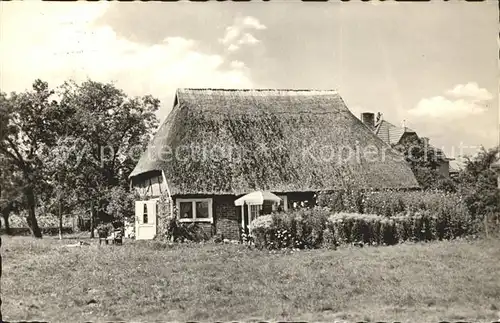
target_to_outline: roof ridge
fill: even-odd
[[[312,88],[308,89],[303,88],[299,89],[285,88],[178,88],[177,91],[213,91],[234,92],[249,92],[253,91],[260,92],[268,91],[285,92],[333,92],[338,93],[338,89],[316,89]]]

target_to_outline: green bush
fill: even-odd
[[[59,226],[59,219],[57,215],[53,214],[41,214],[37,215],[37,219],[38,225],[42,228],[50,228]],[[23,210],[20,214],[11,214],[9,217],[9,226],[12,228],[29,228],[26,220],[27,212]],[[69,216],[65,215],[63,218],[63,227],[73,227],[73,218]],[[2,226],[4,225],[2,218]]]
[[[435,227],[435,234],[441,239],[466,234],[472,227],[477,231],[479,225],[478,221],[471,215],[463,198],[459,194],[440,191],[371,191],[357,192],[351,191],[354,196],[350,199],[345,198],[345,191],[339,192],[325,192],[319,194],[318,202],[321,206],[328,207],[335,213],[343,212],[352,213],[374,214],[387,217],[404,216],[409,216],[418,214],[429,213],[433,217],[424,219],[425,224]],[[351,203],[344,203],[344,201],[354,200],[359,201],[358,207],[353,207]],[[432,224],[428,224],[429,221],[438,223]]]
[[[319,207],[312,209],[302,209],[284,213],[278,213],[257,218],[252,222],[251,227],[256,246],[260,248],[276,249],[283,248],[317,248],[321,246],[332,247],[339,245],[355,243],[357,244],[390,245],[407,241],[425,241],[451,239],[477,233],[477,223],[471,216],[461,197],[457,194],[437,192],[364,192],[361,196],[361,202],[358,209],[362,209],[366,212],[378,212],[364,214],[357,212],[337,212],[339,206],[346,201],[344,193],[334,194],[329,201],[335,204],[335,208]]]
[[[251,223],[250,228],[254,237],[255,245],[259,248],[275,249],[288,248],[319,248],[323,241],[323,236],[325,229],[326,220],[330,210],[322,208],[314,208],[312,209],[301,209],[288,212],[276,213],[259,217]]]
[[[326,227],[329,232],[333,232],[333,240],[329,242],[336,245],[351,244],[349,243],[364,244],[370,244],[374,245],[381,244],[392,244],[396,243],[395,232],[396,232],[394,219],[379,216],[354,213],[337,213],[330,216],[327,221]]]
[[[175,217],[164,217],[165,225],[165,233],[156,235],[155,240],[166,240],[176,242],[201,242],[210,240],[210,235],[204,231],[204,229],[198,224],[194,222],[192,223],[185,223],[181,222]]]
[[[436,215],[426,211],[408,215],[400,215],[392,217],[386,217],[368,214],[344,213],[338,213],[331,215],[328,219],[325,230],[333,237],[327,242],[339,245],[353,243],[359,243],[377,245],[377,244],[390,245],[407,241],[426,241],[446,239],[452,239],[475,233],[474,227],[458,218],[450,219],[446,213]]]
[[[362,190],[354,189],[341,189],[335,191],[321,192],[318,194],[317,201],[318,206],[322,207],[326,207],[330,208],[334,212],[350,212],[363,213],[364,201],[364,193]]]

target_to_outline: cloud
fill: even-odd
[[[247,16],[243,18],[236,18],[233,25],[226,27],[224,37],[219,40],[222,44],[226,45],[229,51],[236,51],[241,47],[238,45],[256,45],[261,41],[247,30],[262,30],[268,28],[261,23],[256,17]]]
[[[226,31],[224,36],[225,37],[220,40],[223,44],[226,44],[230,43],[239,37],[241,33],[241,28],[240,28],[236,26],[228,26],[227,28],[226,26]]]
[[[141,44],[118,36],[110,26],[97,26],[92,22],[102,14],[106,7],[86,3],[82,6],[76,3],[59,5],[29,6],[18,3],[2,5],[6,17],[18,17],[18,12],[24,19],[12,19],[2,22],[2,41],[0,45],[1,90],[5,92],[20,91],[30,88],[34,79],[39,78],[48,81],[51,86],[57,86],[69,79],[80,81],[90,78],[97,81],[113,82],[130,95],[138,95],[151,94],[162,101],[163,107],[159,117],[164,117],[171,107],[175,90],[180,87],[212,87],[233,88],[252,87],[253,84],[242,61],[225,67],[225,58],[220,55],[206,53],[200,50],[195,40],[178,37],[167,37],[163,42],[152,45]]]
[[[259,20],[254,17],[248,16],[244,18],[242,22],[242,25],[250,27],[258,30],[262,30],[267,28],[265,25],[261,24]]]
[[[240,69],[245,67],[245,64],[244,63],[240,61],[234,60],[233,62],[232,60],[230,64],[231,68],[237,69]]]
[[[449,98],[442,96],[438,96],[422,99],[414,108],[409,110],[409,114],[418,117],[445,118],[450,119],[464,118],[470,116],[482,114],[487,111],[488,101],[492,100],[493,96],[490,92],[483,88],[480,88],[476,82],[470,82],[464,85],[459,83],[452,89],[445,91],[445,94],[453,98]]]
[[[414,109],[410,109],[409,113],[414,116],[421,117],[446,118],[462,118],[468,116],[481,114],[486,111],[485,107],[477,103],[461,99],[457,100],[450,100],[441,96],[438,96],[421,100]]]
[[[232,44],[230,44],[228,48],[228,51],[232,51],[231,52],[235,51],[239,49],[239,46]]]
[[[470,82],[466,84],[460,84],[456,85],[453,89],[447,91],[446,93],[450,96],[460,98],[464,98],[482,101],[486,101],[490,100],[494,97],[488,90],[484,88],[480,88],[476,82]]]
[[[239,39],[238,44],[249,44],[253,45],[259,43],[260,41],[253,36],[253,35],[249,33],[246,33]]]

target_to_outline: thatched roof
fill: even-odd
[[[418,186],[411,170],[401,156],[392,150],[349,111],[339,94],[335,91],[291,90],[226,90],[204,89],[178,89],[176,95],[173,109],[157,133],[130,176],[133,177],[149,171],[163,170],[172,194],[241,194],[256,190],[267,190],[275,192],[316,191],[340,188],[348,182],[362,187],[383,188],[409,188]],[[378,156],[355,158],[354,150],[357,144],[359,150],[371,145],[372,152],[378,149]],[[349,149],[353,150],[351,159],[345,160]],[[158,150],[163,150],[163,155],[159,154]]]

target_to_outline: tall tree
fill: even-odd
[[[10,235],[11,233],[9,222],[9,217],[12,212],[20,211],[23,201],[23,185],[19,171],[16,170],[8,160],[4,158],[0,158],[0,211],[5,227],[5,232]]]
[[[91,212],[91,219],[104,215],[107,209],[118,215],[116,203],[110,203],[111,198],[125,202],[131,200],[128,191],[128,176],[151,137],[158,124],[155,113],[159,106],[159,100],[149,96],[131,98],[111,84],[88,81],[78,84],[74,82],[65,82],[58,91],[59,102],[53,99],[56,93],[49,88],[47,83],[36,79],[32,90],[21,93],[13,93],[8,96],[0,92],[0,157],[2,161],[2,173],[7,174],[7,164],[12,170],[12,174],[18,174],[20,184],[16,186],[22,191],[24,203],[28,210],[27,222],[34,236],[41,237],[35,213],[37,204],[40,200],[49,207],[56,206],[56,213],[60,216],[64,210],[83,205]],[[72,151],[72,156],[67,155],[68,149]]]
[[[76,187],[78,176],[83,170],[80,166],[81,157],[84,147],[81,140],[71,137],[60,137],[55,146],[43,151],[43,158],[45,161],[46,179],[51,188],[49,194],[47,194],[44,202],[47,207],[53,214],[57,214],[59,221],[59,235],[62,239],[63,221],[63,213],[69,213],[77,204],[76,194],[78,194]]]
[[[62,86],[61,97],[61,105],[65,111],[69,110],[74,112],[71,120],[68,134],[74,138],[78,138],[84,146],[75,179],[74,187],[78,190],[78,199],[89,208],[91,216],[91,236],[95,225],[94,219],[107,214],[108,205],[112,197],[127,200],[125,192],[128,188],[128,175],[136,164],[138,155],[144,150],[158,124],[157,118],[155,114],[160,104],[159,100],[150,96],[136,97],[131,98],[112,84],[105,84],[88,80],[80,85],[73,82],[67,82]],[[116,187],[121,187],[123,192],[116,191]]]
[[[465,167],[459,174],[458,180],[459,182],[459,188],[471,212],[475,215],[480,216],[490,214],[500,214],[500,191],[497,187],[497,177],[495,173],[491,168],[492,164],[499,160],[499,155],[500,147],[487,150],[483,146],[476,156],[466,156]]]
[[[37,194],[41,191],[45,183],[43,178],[44,168],[43,160],[39,156],[40,150],[46,147],[53,146],[57,138],[57,131],[64,122],[61,118],[61,113],[58,103],[53,99],[54,91],[50,90],[47,83],[40,80],[36,80],[31,91],[27,91],[23,93],[12,93],[9,97],[1,92],[0,97],[0,155],[20,173],[23,183],[23,192],[28,210],[27,223],[34,237],[42,238],[42,234],[37,222],[36,215]]]

